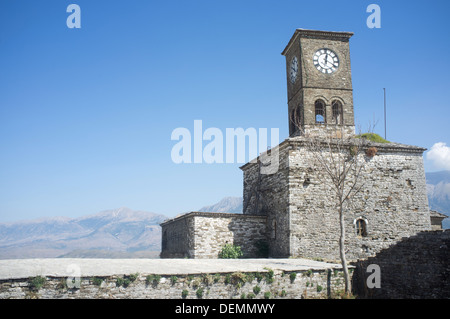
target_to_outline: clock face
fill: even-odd
[[[290,67],[289,76],[290,74],[290,80],[292,84],[294,84],[296,80],[298,71],[298,61],[296,56],[294,56],[291,62]]]
[[[314,54],[313,60],[314,66],[321,72],[325,74],[330,74],[334,72],[338,69],[339,65],[339,59],[336,53],[329,49],[324,48],[319,50]]]

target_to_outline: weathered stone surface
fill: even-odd
[[[404,298],[421,299],[450,298],[450,230],[438,231],[423,232],[405,239],[381,251],[376,256],[354,263],[357,268],[354,279],[355,289],[360,297],[373,298],[386,298],[391,299]],[[380,268],[380,289],[368,289],[366,282],[368,277],[371,273],[366,272],[367,267],[372,264],[377,264]]]
[[[338,248],[339,222],[336,202],[332,200],[334,191],[326,173],[317,165],[304,137],[295,137],[287,140],[280,144],[280,170],[274,175],[259,175],[257,164],[250,163],[242,167],[244,174],[244,201],[250,201],[244,214],[264,213],[268,221],[268,238],[271,250],[270,255],[276,257],[293,257],[322,258],[326,260],[339,260]],[[422,154],[423,148],[392,143],[386,144],[372,143],[368,146],[375,146],[378,150],[377,155],[371,158],[365,157],[365,165],[361,180],[363,187],[359,194],[353,199],[353,209],[346,212],[346,240],[347,258],[358,259],[373,255],[404,237],[408,237],[431,229]],[[367,222],[367,236],[363,237],[356,235],[356,221],[359,217]],[[257,209],[255,197],[250,194],[256,183],[259,183],[260,195],[259,207]]]
[[[123,260],[91,259],[40,259],[36,260],[0,260],[0,299],[13,298],[17,299],[30,298],[52,299],[59,298],[73,299],[77,298],[88,299],[96,298],[103,299],[145,298],[163,299],[167,298],[176,299],[183,299],[182,292],[186,290],[188,299],[205,298],[223,299],[236,298],[264,298],[265,292],[270,292],[271,298],[325,298],[335,296],[344,289],[340,265],[300,259],[242,259],[238,260],[200,259],[173,259],[169,260],[153,259],[142,260],[130,259]],[[75,275],[67,266],[78,265],[80,270],[80,287],[75,289],[67,286],[67,280]],[[42,287],[35,289],[31,286],[29,278],[38,274],[46,279]],[[126,286],[119,284],[121,279],[130,279],[132,274],[137,274],[137,278]],[[199,289],[203,289],[202,297],[197,296]],[[260,289],[259,294],[253,291],[257,285]],[[160,276],[155,280],[155,274]]]
[[[214,213],[206,213],[194,212],[166,221],[161,224],[162,230],[162,249],[161,258],[181,258],[185,257],[194,258],[217,258],[224,245],[228,243],[240,246],[243,252],[245,258],[258,257],[258,242],[266,239],[266,218],[263,216],[247,216],[240,214]]]
[[[302,127],[306,133],[322,135],[328,131],[331,127],[324,125],[316,125],[315,110],[315,101],[319,99],[325,103],[325,123],[332,124],[332,102],[336,100],[342,104],[343,112],[343,127],[346,134],[353,135],[355,127],[354,120],[353,94],[350,55],[349,40],[353,34],[349,32],[333,32],[297,29],[282,54],[286,57],[286,65],[288,100],[289,130],[290,137],[298,129],[292,120],[293,111],[297,110]],[[325,48],[333,50],[339,58],[339,66],[335,73],[324,74],[316,69],[313,62],[313,55],[319,50]],[[299,75],[294,84],[289,80],[290,68],[290,62],[294,56],[299,59]]]
[[[208,216],[209,220],[191,215],[161,225],[173,234],[177,232],[186,238],[185,243],[177,243],[177,239],[164,241],[162,257],[187,256],[196,258],[215,257],[220,246],[227,242],[235,243],[239,240],[248,256],[253,256],[252,248],[256,239],[261,240],[265,238],[268,244],[270,257],[318,258],[335,261],[340,259],[338,243],[340,232],[338,205],[330,178],[314,156],[314,152],[308,144],[308,137],[320,137],[323,144],[331,143],[331,150],[326,146],[322,149],[327,161],[332,161],[339,153],[364,163],[362,174],[359,178],[360,190],[351,200],[351,205],[345,210],[344,219],[346,233],[345,248],[347,260],[363,260],[422,232],[431,230],[430,214],[428,204],[423,159],[424,148],[394,143],[385,144],[368,142],[364,149],[373,148],[373,154],[352,154],[352,145],[356,144],[349,44],[349,39],[354,34],[347,32],[332,32],[297,29],[283,53],[286,58],[286,67],[288,78],[288,108],[290,137],[269,152],[278,155],[278,168],[269,174],[261,172],[264,164],[260,157],[241,167],[244,175],[243,214],[248,217],[263,218],[259,221],[242,218],[233,223],[223,220],[223,216]],[[339,67],[331,72],[319,72],[314,65],[313,56],[319,49],[331,49],[339,58]],[[299,73],[295,83],[290,82],[290,62],[294,57],[298,59]],[[345,138],[343,148],[337,150],[335,138]],[[334,101],[339,102],[343,109],[337,108],[332,107]],[[414,254],[414,247],[409,246],[410,252]],[[350,174],[348,181],[354,177]]]

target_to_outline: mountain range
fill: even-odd
[[[0,259],[25,258],[50,258],[61,257],[84,258],[158,258],[161,247],[161,228],[159,224],[169,218],[164,215],[141,211],[135,211],[128,208],[119,208],[77,218],[59,217],[44,218],[10,223],[0,223]],[[206,212],[217,212],[240,213],[242,209],[242,199],[237,197],[227,197],[213,205],[202,207],[197,211]]]
[[[160,247],[161,230],[159,223],[168,218],[163,215],[140,211],[136,211],[126,208],[113,209],[75,219],[64,217],[45,218],[34,220],[0,224],[0,259],[23,258],[70,257],[89,255],[111,255],[113,252],[120,255],[133,257],[142,255],[145,251],[144,257],[157,257]]]
[[[169,217],[163,215],[149,212],[131,210],[127,208],[119,208],[77,218],[55,217],[9,223],[0,223],[0,259],[23,258],[48,258],[53,257],[96,258],[158,258],[161,247],[161,227],[158,225]],[[450,216],[450,171],[426,173],[427,185],[427,193],[431,209]],[[215,204],[202,207],[197,211],[204,212],[242,213],[242,197],[226,197]],[[444,228],[450,229],[450,217],[443,221]]]
[[[450,171],[441,171],[439,172],[426,173],[427,187],[427,194],[429,202],[429,206],[431,210],[435,210],[448,216],[450,216]],[[443,220],[443,227],[450,230],[450,218],[448,218]]]

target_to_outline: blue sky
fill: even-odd
[[[1,0],[0,7],[0,222],[49,216],[65,216],[74,217],[123,206],[172,216],[216,202],[226,196],[242,196],[241,164],[174,164],[171,159],[171,149],[177,143],[171,140],[171,132],[180,126],[193,130],[194,120],[202,120],[204,128],[217,127],[225,132],[225,128],[280,128],[280,142],[288,136],[285,61],[281,53],[296,28],[355,32],[350,41],[356,121],[364,127],[375,119],[378,123],[375,131],[383,136],[383,88],[387,88],[388,114],[387,138],[392,141],[430,148],[437,143],[447,152],[450,141],[448,122],[450,116],[448,62],[450,55],[450,1],[207,1],[119,1],[51,0],[43,1]],[[372,2],[381,6],[381,29],[368,29],[366,8]],[[73,2],[81,7],[81,29],[68,29],[66,7]],[[446,167],[438,157],[425,158],[425,171],[436,171]]]

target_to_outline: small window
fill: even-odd
[[[321,100],[317,100],[315,103],[315,120],[316,124],[323,124],[326,122],[325,103]]]
[[[275,219],[273,220],[272,221],[272,226],[271,235],[271,239],[276,239],[277,237],[277,223]]]
[[[332,120],[333,124],[340,125],[344,124],[343,123],[343,110],[341,102],[340,102],[336,100],[332,102]]]
[[[367,235],[367,224],[365,220],[361,218],[359,219],[357,219],[355,224],[356,228],[356,232],[357,236],[362,237],[366,237]]]

